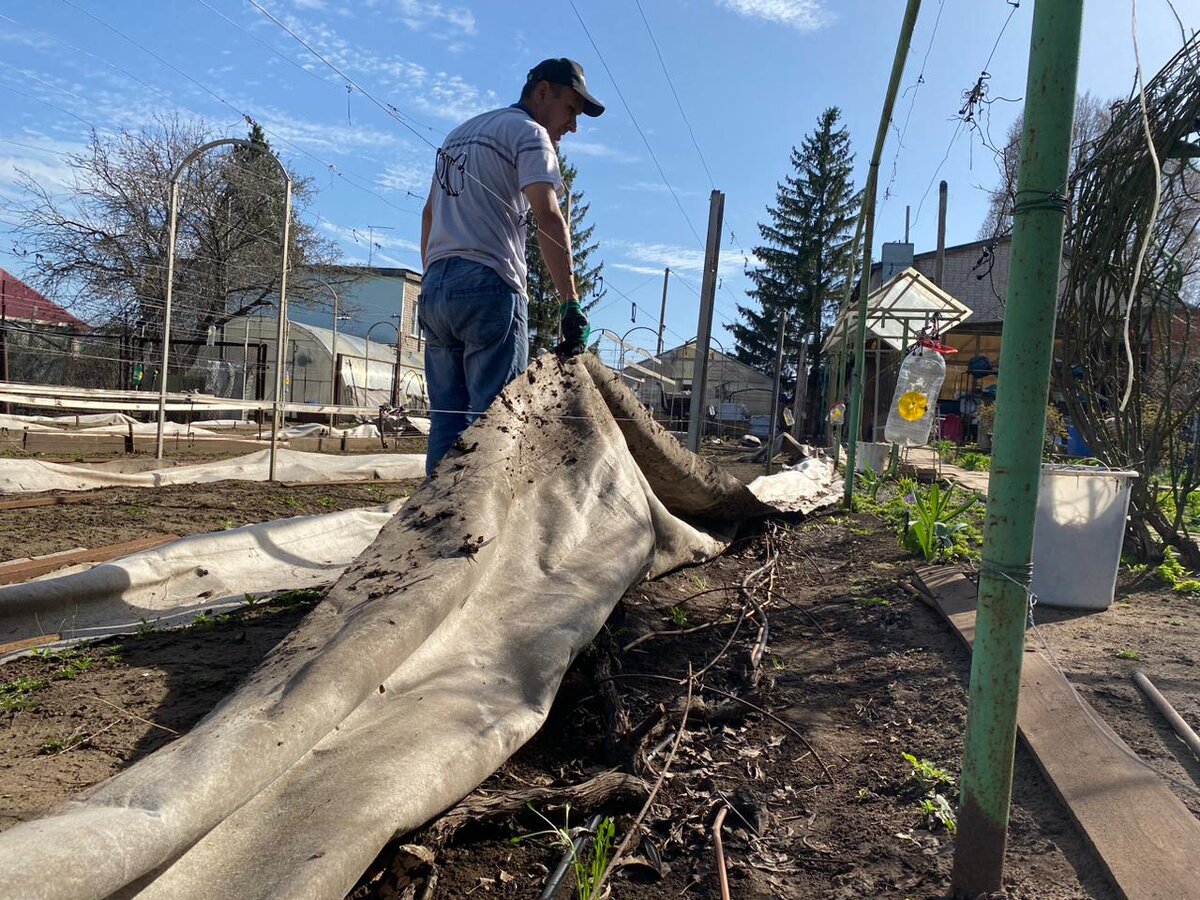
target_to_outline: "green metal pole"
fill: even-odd
[[[1037,0],[1034,8],[1012,244],[1011,270],[1003,329],[992,463],[989,485],[961,785],[958,834],[952,881],[957,896],[973,897],[1000,891],[1012,784],[1017,709],[1027,610],[1027,592],[1051,361],[1066,204],[1062,197],[1067,179],[1078,69],[1083,0]]]
[[[847,430],[848,438],[844,501],[847,508],[852,508],[853,500],[855,463],[860,424],[864,382],[867,300],[870,289],[871,258],[875,215],[875,201],[880,163],[896,97],[920,6],[920,0],[908,0],[895,53],[890,79],[880,120],[864,193],[864,241],[855,342],[855,364],[852,376],[851,400],[847,418]]]

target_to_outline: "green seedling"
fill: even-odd
[[[1164,550],[1164,558],[1162,563],[1155,568],[1155,574],[1160,580],[1174,591],[1184,593],[1200,593],[1200,580],[1191,577],[1191,573],[1185,569],[1180,561],[1178,553],[1173,547],[1168,546]]]
[[[950,786],[954,784],[955,779],[950,773],[926,759],[919,759],[912,754],[903,753],[902,757],[912,767],[907,779],[918,784],[924,790],[933,791],[942,786]]]
[[[282,499],[283,505],[290,508],[297,509],[301,508],[303,505],[302,501],[292,495],[285,495]]]
[[[944,490],[935,482],[924,492],[918,489],[912,494],[913,502],[910,508],[903,540],[906,547],[913,552],[920,552],[926,561],[932,561],[938,556],[952,549],[955,543],[955,536],[967,527],[966,523],[955,521],[978,502],[978,497],[973,494],[964,502],[957,505],[953,504],[954,485]]]
[[[1172,627],[1178,627],[1183,625],[1182,621],[1178,619],[1172,619],[1168,620],[1167,624]]]
[[[1116,653],[1116,657],[1123,660],[1128,660],[1137,661],[1142,659],[1142,655],[1139,651],[1128,649],[1123,649]]]
[[[67,746],[62,739],[52,738],[45,741],[39,746],[38,751],[41,754],[50,754],[62,751]]]
[[[78,656],[77,658],[73,658],[65,665],[61,667],[54,673],[53,677],[57,680],[67,680],[72,679],[91,668],[94,662],[91,657],[83,656]]]
[[[688,623],[688,618],[685,610],[677,606],[672,606],[669,610],[669,615],[672,623],[679,627],[685,627]]]
[[[328,496],[322,496],[317,498],[316,503],[317,506],[324,509],[330,509],[336,506],[337,502],[335,498]]]
[[[708,582],[703,576],[696,574],[689,575],[690,584],[696,592],[708,590]]]
[[[854,605],[861,608],[878,607],[891,607],[891,601],[887,598],[876,596],[862,597],[854,598]]]
[[[570,804],[564,810],[564,826],[557,827],[545,816],[530,805],[530,810],[547,824],[548,828],[537,832],[510,838],[510,843],[518,844],[527,839],[548,836],[569,855],[576,882],[576,892],[578,900],[594,900],[595,890],[608,864],[612,852],[615,826],[611,817],[604,818],[598,825],[590,842],[585,839],[577,852],[574,843],[574,837],[569,824]],[[577,833],[583,830],[573,829]]]
[[[269,602],[273,605],[288,607],[307,605],[317,603],[322,599],[323,591],[316,589],[297,589],[279,593],[269,598]]]
[[[957,465],[962,468],[971,471],[988,471],[990,468],[990,455],[972,451],[967,451],[960,454],[957,461]]]
[[[945,828],[952,837],[956,834],[957,824],[954,810],[947,798],[940,793],[935,793],[930,797],[925,798],[918,805],[918,810],[922,816],[921,825],[931,831],[935,830],[940,826]]]
[[[30,708],[38,705],[31,695],[46,688],[50,682],[45,680],[24,677],[0,684],[0,711],[7,712]]]

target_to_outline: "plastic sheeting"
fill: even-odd
[[[75,491],[115,486],[142,487],[215,482],[223,480],[264,481],[268,479],[270,450],[263,450],[230,459],[133,473],[125,473],[94,467],[54,463],[26,459],[4,460],[0,468],[0,494],[58,490]],[[343,456],[277,449],[276,479],[286,482],[392,480],[424,478],[424,455],[387,453]]]
[[[62,644],[130,632],[144,626],[161,627],[190,622],[200,611],[213,612],[244,605],[246,594],[329,585],[368,545],[405,501],[399,499],[383,506],[285,519],[189,537],[109,562],[0,588],[0,644],[51,634],[59,634]]]
[[[645,415],[636,400],[596,359],[540,359],[507,389],[342,577],[323,601],[240,687],[189,733],[47,816],[0,833],[0,895],[45,898],[341,898],[389,838],[421,825],[469,793],[540,728],[568,665],[596,634],[625,590],[641,580],[719,554],[739,521],[773,511],[746,487],[690,454]]]

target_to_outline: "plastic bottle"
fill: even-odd
[[[931,341],[921,341],[905,358],[899,370],[895,392],[889,410],[884,433],[886,440],[904,446],[920,446],[928,443],[937,407],[938,398],[945,376],[946,366],[939,346]]]

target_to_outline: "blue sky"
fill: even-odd
[[[243,112],[261,124],[286,163],[316,180],[320,192],[301,214],[341,247],[346,262],[366,262],[373,235],[372,262],[419,269],[419,211],[430,181],[435,147],[450,128],[471,114],[515,101],[526,70],[543,57],[568,55],[583,63],[592,92],[609,106],[601,119],[581,118],[579,132],[562,144],[586,195],[609,291],[593,315],[593,324],[622,333],[636,326],[657,327],[663,266],[673,269],[666,321],[668,347],[694,335],[710,190],[727,194],[715,338],[731,346],[724,324],[734,319],[748,283],[742,272],[778,183],[789,170],[788,156],[827,106],[839,106],[851,134],[859,183],[864,179],[904,5],[900,0],[639,0],[576,0],[572,3],[397,0],[258,0],[259,4],[370,93],[418,124],[411,131],[357,90],[246,0],[3,0],[0,4],[0,198],[12,198],[18,166],[57,191],[66,189],[62,154],[81,149],[89,124],[104,133],[140,128],[161,112],[203,118],[222,136],[244,136]],[[1023,98],[1033,0],[924,0],[880,172],[889,196],[878,213],[877,240],[902,240],[906,205],[911,205],[916,252],[934,248],[938,178],[950,181],[948,244],[975,240],[997,170],[983,135],[999,145]],[[1086,6],[1079,88],[1105,98],[1127,95],[1134,77],[1130,0],[1092,0]],[[1143,69],[1149,78],[1183,43],[1168,0],[1139,0],[1136,15]],[[977,131],[960,125],[954,114],[985,66],[990,77]],[[0,220],[0,265],[21,273],[8,222]],[[1187,32],[1200,28],[1200,3],[1174,0]],[[637,331],[629,340],[653,346],[653,334]]]

